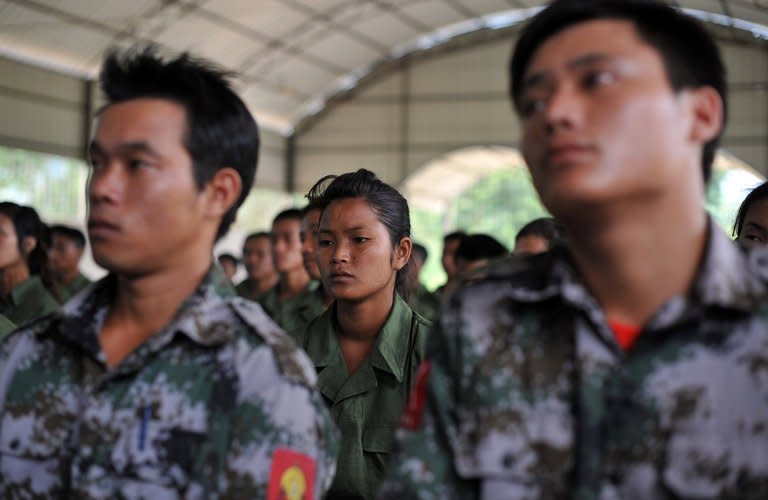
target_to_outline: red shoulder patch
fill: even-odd
[[[287,448],[277,448],[273,454],[267,491],[267,500],[309,500],[314,499],[314,482],[316,470],[316,462],[312,457]]]
[[[410,430],[415,430],[420,428],[426,402],[426,397],[427,383],[431,366],[430,361],[426,360],[418,368],[415,382],[411,391],[408,403],[403,413],[401,420],[401,427]]]

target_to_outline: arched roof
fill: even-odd
[[[455,37],[474,31],[506,28],[526,18],[547,2],[540,0],[258,0],[132,0],[0,0],[0,55],[86,78],[95,78],[102,53],[110,46],[152,41],[171,51],[191,50],[241,74],[241,93],[263,126],[288,134],[303,120],[324,106],[330,96],[354,86],[383,63],[396,60],[410,51],[429,51]],[[768,3],[764,0],[683,0],[672,3],[707,15],[710,21],[764,38],[768,32]]]

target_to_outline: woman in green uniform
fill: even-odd
[[[48,239],[47,228],[33,208],[9,202],[0,202],[0,290],[2,294],[0,301],[0,312],[16,325],[21,325],[56,310],[59,306],[48,288],[53,286],[47,264],[47,247]]]
[[[357,172],[323,178],[309,192],[310,203],[321,207],[322,212],[317,234],[317,260],[324,289],[335,299],[330,307],[308,325],[298,340],[313,361],[318,372],[317,386],[329,407],[342,434],[337,473],[327,498],[337,499],[373,499],[383,473],[397,426],[422,357],[429,322],[413,312],[403,299],[411,285],[408,267],[412,246],[408,205],[403,196],[366,169]]]

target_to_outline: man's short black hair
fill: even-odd
[[[458,240],[460,241],[467,237],[467,233],[463,231],[459,230],[458,231],[454,231],[447,234],[443,237],[443,240],[444,244],[449,242],[451,241]]]
[[[229,80],[232,75],[211,63],[184,53],[172,59],[165,60],[158,55],[155,46],[149,46],[132,48],[123,52],[113,49],[107,54],[100,75],[101,88],[107,100],[107,106],[139,98],[154,98],[167,99],[180,105],[185,109],[187,126],[184,144],[192,159],[195,180],[200,190],[223,167],[230,167],[236,170],[241,178],[242,189],[238,198],[222,219],[216,235],[217,239],[225,234],[235,219],[237,211],[249,193],[253,184],[258,160],[260,140],[257,124],[245,105],[235,92]]]
[[[72,241],[81,249],[85,248],[86,241],[84,233],[75,227],[59,224],[50,226],[50,232],[51,236],[62,236]]]
[[[500,242],[491,236],[483,233],[478,233],[467,236],[462,240],[457,249],[454,258],[472,262],[480,260],[501,257],[508,254],[508,249]]]
[[[426,262],[428,256],[428,252],[427,248],[423,245],[419,243],[414,242],[412,245],[412,254],[419,256],[422,262]]]
[[[289,219],[296,220],[300,222],[303,218],[304,213],[302,209],[296,208],[290,208],[282,211],[277,214],[274,218],[272,223],[273,225],[278,222],[282,220]]]
[[[238,259],[233,255],[229,253],[223,253],[218,256],[217,260],[221,263],[228,261],[234,266],[237,267],[238,263]]]
[[[764,182],[753,189],[745,198],[739,208],[732,230],[732,235],[738,238],[741,234],[747,213],[752,205],[761,200],[768,199],[768,182]]]
[[[269,240],[271,236],[270,232],[264,231],[260,231],[256,232],[253,232],[247,235],[244,241],[243,245],[252,240],[261,238],[265,238]]]
[[[523,237],[530,236],[539,236],[547,240],[551,246],[564,243],[565,239],[565,230],[561,223],[551,217],[542,217],[531,221],[524,225],[517,233],[515,239],[516,241]]]
[[[719,134],[704,145],[702,156],[702,171],[705,182],[709,180],[713,161],[724,129],[727,112],[727,90],[724,65],[717,45],[701,23],[677,9],[658,0],[557,0],[537,15],[524,29],[518,41],[510,61],[510,96],[515,107],[520,113],[521,84],[528,66],[535,52],[545,41],[568,27],[587,21],[603,19],[623,20],[632,23],[640,37],[658,52],[664,64],[668,81],[674,91],[709,86],[717,91],[723,103],[723,123]]]

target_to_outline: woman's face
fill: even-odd
[[[6,269],[18,264],[23,260],[19,248],[19,244],[16,232],[12,220],[6,215],[0,213],[0,269]]]
[[[394,249],[387,229],[379,220],[376,214],[365,201],[359,198],[347,198],[333,201],[324,210],[319,224],[317,258],[323,285],[330,295],[339,301],[391,300],[394,289],[397,271],[406,264],[410,255],[410,238],[404,238]]]
[[[737,240],[751,244],[768,244],[768,198],[762,198],[752,203],[745,215],[742,227]]]

